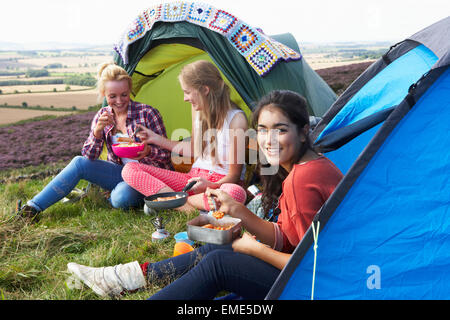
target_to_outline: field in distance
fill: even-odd
[[[94,50],[64,50],[42,51],[0,51],[0,117],[6,119],[6,109],[1,107],[6,105],[51,108],[66,108],[70,110],[86,110],[101,103],[95,88],[95,77],[99,63],[113,61],[113,52],[106,47]],[[388,50],[390,43],[380,42],[376,43],[329,43],[325,44],[299,43],[299,47],[304,58],[311,67],[317,71],[332,67],[341,66],[363,62],[373,62]],[[16,110],[17,118],[8,117],[10,124],[28,117],[35,117],[36,111],[24,108]],[[91,80],[87,83],[66,83],[81,78]],[[53,110],[43,111],[39,110],[39,114],[54,114]],[[45,71],[44,76],[40,75],[36,76],[33,72]],[[332,88],[339,94],[339,88]],[[7,111],[9,115],[15,112]],[[64,114],[65,112],[55,113]]]
[[[4,95],[0,95],[0,107],[6,103],[8,106],[20,106],[25,102],[29,106],[33,106],[50,107],[71,109],[75,106],[79,110],[87,110],[90,106],[94,106],[100,103],[97,91],[95,88],[90,90],[67,92],[63,91],[59,92],[29,93]],[[25,113],[27,110],[23,110]]]
[[[45,92],[71,91],[75,90],[76,91],[90,89],[90,87],[74,85],[58,84],[44,84],[42,85],[26,85],[4,86],[0,86],[0,91],[1,89],[2,94],[17,94],[24,93]],[[1,82],[1,76],[0,79]]]
[[[1,124],[11,123],[43,115],[63,115],[68,113],[51,110],[53,108],[65,108],[69,111],[80,110],[85,110],[102,102],[95,87],[97,69],[100,63],[113,61],[113,54],[111,50],[105,49],[87,50],[18,51],[0,51],[0,112]],[[29,108],[14,109],[1,108],[5,106],[25,106]],[[48,110],[34,110],[28,107],[40,107]]]
[[[56,111],[52,111],[44,110],[46,111],[34,110],[21,110],[6,108],[0,108],[0,126],[6,124],[15,123],[19,121],[50,115],[59,116],[72,114],[75,112],[70,111],[66,112]]]
[[[18,71],[32,69],[42,69],[48,66],[52,66],[49,70],[53,73],[76,73],[80,74],[85,73],[96,73],[96,68],[100,63],[112,61],[112,51],[104,49],[99,51],[93,50],[65,50],[43,51],[0,51],[0,71]]]
[[[368,62],[372,62],[380,58],[383,54],[387,52],[392,43],[386,42],[369,42],[365,43],[353,42],[345,42],[341,43],[299,43],[299,47],[303,56],[312,69],[317,70],[347,65],[357,63]]]

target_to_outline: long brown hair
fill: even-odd
[[[219,130],[223,127],[228,111],[239,107],[230,101],[230,90],[228,86],[224,81],[219,71],[215,65],[208,61],[204,60],[198,60],[183,67],[179,76],[179,80],[185,84],[201,93],[201,102],[203,107],[200,114],[201,126],[201,131],[197,138],[202,139],[202,155],[204,155],[208,142],[211,143],[210,154],[211,158],[215,163],[216,153],[216,140],[214,135],[207,141],[201,138],[203,133],[210,132],[215,129]],[[202,93],[205,87],[209,87],[209,91],[206,95]]]
[[[303,134],[302,131],[305,125],[309,124],[309,115],[307,109],[307,100],[300,95],[294,92],[287,90],[276,90],[271,92],[267,95],[260,99],[254,112],[252,122],[254,128],[257,128],[257,124],[259,116],[264,109],[270,105],[271,108],[275,108],[288,118],[292,123],[296,125],[297,131],[299,135]],[[262,201],[263,209],[267,217],[270,211],[276,209],[278,204],[278,199],[282,191],[282,183],[290,173],[282,167],[280,165],[278,169],[273,175],[260,175],[262,187]],[[308,149],[314,150],[310,138],[306,134],[306,139],[300,148],[292,163],[298,163]],[[261,167],[271,167],[268,163],[260,160],[258,163],[258,171],[261,172]]]

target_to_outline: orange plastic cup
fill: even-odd
[[[193,251],[194,249],[192,246],[185,242],[181,241],[182,242],[177,242],[174,247],[173,257],[174,255],[174,257],[179,255]]]

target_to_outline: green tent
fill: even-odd
[[[232,100],[237,104],[249,115],[256,102],[264,95],[275,89],[287,89],[300,93],[308,100],[311,115],[322,116],[336,99],[334,92],[308,65],[301,55],[296,41],[290,33],[271,37],[267,36],[259,29],[253,28],[229,13],[203,3],[183,2],[174,2],[154,6],[146,10],[136,18],[115,47],[115,61],[129,72],[133,79],[132,98],[139,102],[151,105],[160,111],[166,126],[168,137],[177,140],[181,137],[172,135],[176,129],[184,128],[187,133],[191,130],[191,109],[189,104],[183,101],[183,93],[177,79],[178,74],[183,66],[193,61],[202,59],[211,61],[218,67],[232,92]]]

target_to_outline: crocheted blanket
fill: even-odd
[[[218,33],[225,37],[231,44],[246,60],[257,73],[261,76],[265,75],[280,61],[301,60],[301,55],[287,46],[269,37],[263,33],[261,29],[252,27],[232,14],[204,3],[190,2],[170,2],[172,3],[159,4],[144,10],[133,22],[129,28],[121,37],[118,43],[114,46],[114,50],[120,55],[125,64],[129,63],[127,55],[129,45],[141,38],[153,27],[154,23],[159,21],[168,22],[175,22],[184,21],[198,25]]]

